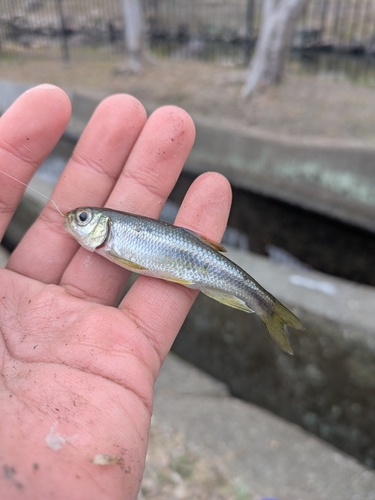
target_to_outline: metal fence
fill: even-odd
[[[116,57],[124,51],[121,0],[0,0],[0,57],[16,56],[85,59],[92,57]],[[262,0],[143,0],[148,36],[151,48],[156,54],[178,57],[193,57],[212,60],[226,61],[237,64],[247,64],[259,30]],[[371,57],[375,52],[375,0],[310,0],[299,22],[294,39],[294,48],[299,50],[352,53]]]
[[[119,0],[0,0],[0,56],[50,57],[68,59],[96,57],[101,54],[106,57],[119,51],[123,52],[123,27],[121,5]]]
[[[365,52],[373,50],[375,23],[375,2],[372,0],[316,0],[309,2],[301,21],[303,28],[307,33],[311,32],[315,37],[312,41],[338,50],[351,51],[361,51]]]

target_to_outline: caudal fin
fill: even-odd
[[[290,354],[293,354],[291,346],[285,330],[287,326],[297,329],[303,329],[303,326],[300,320],[290,311],[279,302],[276,302],[273,312],[268,315],[260,316],[260,318],[264,323],[267,328],[272,339],[278,344],[281,349]]]

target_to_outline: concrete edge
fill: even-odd
[[[330,500],[335,497],[344,500],[375,500],[375,473],[362,466],[354,459],[301,429],[262,409],[221,393],[221,384],[204,373],[170,353],[165,362],[155,386],[154,420],[153,424],[158,428],[159,421],[176,431],[183,433],[189,446],[215,463],[220,461],[229,475],[246,488],[248,497],[259,499],[266,497],[293,500]],[[201,386],[210,388],[210,393],[206,391],[202,399]]]
[[[224,174],[234,186],[246,188],[258,193],[276,198],[327,215],[349,222],[370,231],[375,231],[375,185],[373,181],[373,169],[375,154],[375,146],[358,141],[335,141],[318,138],[276,136],[267,132],[235,126],[230,122],[218,125],[209,120],[194,116],[196,124],[197,135],[195,144],[185,166],[186,171],[197,175],[208,170],[218,171]],[[74,141],[78,139],[96,106],[106,95],[99,92],[96,97],[68,91],[67,92],[72,102],[73,116],[63,137]],[[0,113],[4,111],[17,97],[31,86],[27,84],[18,84],[0,79]]]
[[[375,314],[374,306],[375,302],[375,289],[369,286],[354,283],[313,270],[302,270],[296,267],[289,266],[271,261],[269,258],[236,249],[228,249],[228,256],[258,281],[271,293],[292,307],[309,312],[322,318],[339,324],[356,327],[349,331],[360,333],[361,339],[365,338],[369,348],[375,352],[375,338],[374,334]]]

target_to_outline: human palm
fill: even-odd
[[[11,256],[7,268],[0,270],[1,383],[0,388],[0,498],[57,499],[136,498],[143,471],[152,407],[153,383],[197,292],[178,285],[140,276],[117,308],[129,272],[81,248],[63,228],[63,218],[52,204],[48,203],[41,215]],[[115,95],[104,100],[93,115],[51,197],[63,212],[81,205],[106,206],[157,218],[179,174],[194,141],[194,127],[187,113],[175,107],[165,107],[158,110],[147,120],[144,109],[136,99],[126,95]],[[54,147],[68,123],[71,105],[64,92],[56,87],[44,85],[25,93],[0,119],[0,170],[25,183],[29,181],[38,166]],[[219,241],[225,226],[231,199],[230,189],[226,180],[218,174],[205,174],[194,181],[184,200],[175,222]],[[3,235],[23,193],[23,185],[0,172],[0,230]],[[92,463],[107,455],[110,465]]]

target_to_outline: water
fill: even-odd
[[[271,198],[264,197],[243,189],[233,188],[233,202],[227,228],[223,240],[223,244],[269,257],[274,261],[289,265],[297,269],[313,269],[354,282],[375,286],[375,275],[372,271],[375,267],[375,234],[330,218],[316,214]],[[21,209],[16,215],[9,230],[4,237],[3,243],[9,250],[13,250],[19,240],[38,214],[36,209],[28,207],[26,221]],[[195,177],[183,172],[160,216],[168,222],[173,222],[185,193]],[[59,155],[52,155],[42,164],[35,177],[47,182],[52,186],[56,182],[66,163],[66,159]]]
[[[298,268],[310,268],[331,275],[359,283],[375,286],[375,276],[372,271],[375,267],[375,234],[350,225],[288,204],[277,200],[259,195],[243,189],[233,188],[233,202],[228,224],[242,235],[241,238],[247,238],[247,246],[252,252],[269,257],[279,262],[288,264]],[[194,177],[184,173],[180,178],[170,197],[177,204],[181,203],[183,197]]]

